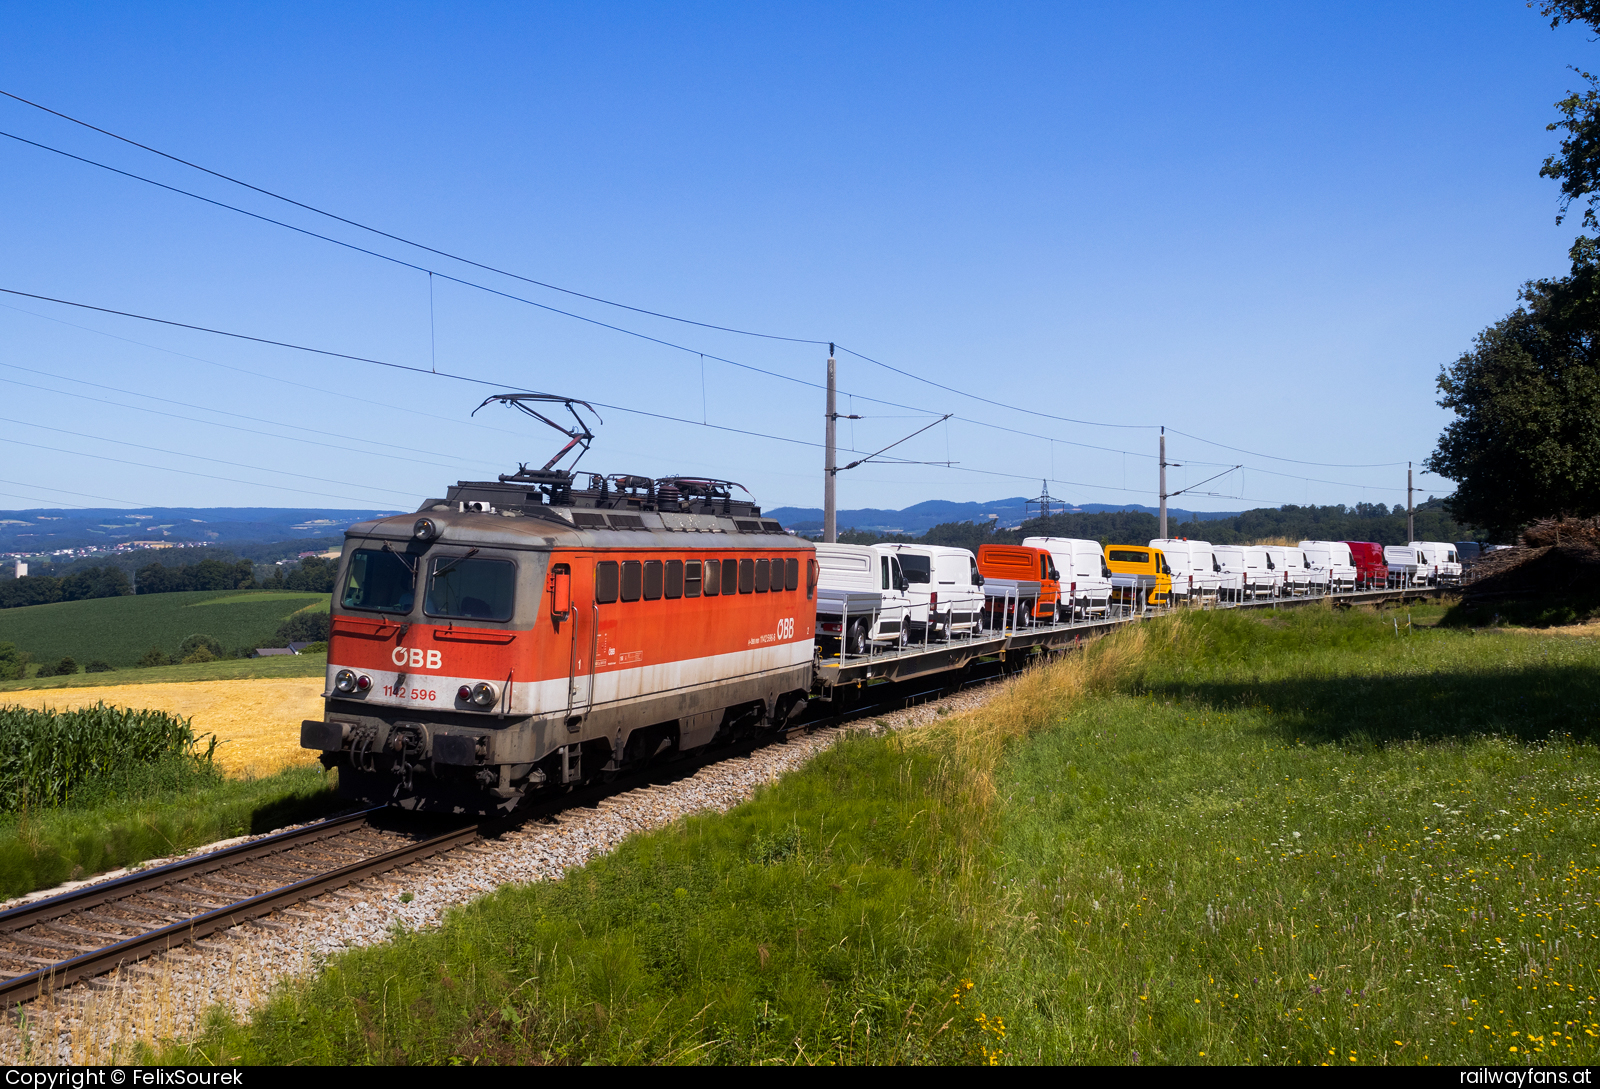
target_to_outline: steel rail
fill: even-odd
[[[240,900],[25,973],[0,980],[0,997],[13,1002],[32,1000],[52,990],[205,937],[335,889],[474,841],[479,833],[475,824],[330,869]],[[232,865],[267,857],[295,847],[342,835],[366,823],[372,814],[387,807],[374,808],[168,865],[0,913],[0,936],[83,909],[148,892]]]

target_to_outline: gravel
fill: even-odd
[[[398,927],[413,930],[437,927],[448,910],[505,884],[552,880],[610,850],[634,833],[660,828],[692,813],[728,810],[751,797],[757,788],[798,767],[848,731],[913,729],[940,715],[977,706],[995,691],[988,685],[922,705],[791,738],[707,766],[682,780],[639,787],[520,826],[489,843],[476,844],[329,893],[252,924],[242,925],[15,1008],[0,1029],[0,1063],[93,1064],[124,1059],[134,1043],[192,1036],[207,1010],[218,1005],[240,1016],[258,1005],[281,980],[313,971],[332,953],[385,940]]]

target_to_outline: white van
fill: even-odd
[[[1242,597],[1273,596],[1279,579],[1276,567],[1265,548],[1260,546],[1213,545],[1213,554],[1223,570],[1224,584]]]
[[[1052,537],[1027,537],[1020,543],[1024,546],[1048,551],[1058,571],[1062,606],[1058,608],[1058,619],[1085,618],[1095,615],[1104,615],[1108,612],[1111,594],[1111,573],[1105,562],[1104,553],[1098,541]]]
[[[1460,582],[1463,570],[1456,547],[1453,543],[1442,542],[1412,541],[1409,546],[1418,551],[1418,561],[1431,582],[1436,585],[1454,585]]]
[[[817,636],[825,654],[842,651],[847,657],[869,653],[873,644],[900,643],[909,632],[910,606],[909,585],[897,558],[880,546],[837,544],[818,544],[815,551],[820,573],[817,590]]]
[[[1312,580],[1312,571],[1304,552],[1297,546],[1264,546],[1269,556],[1274,572],[1276,594],[1283,597],[1303,595],[1310,591]]]
[[[911,637],[918,641],[930,638],[928,628],[931,623],[933,636],[948,640],[952,635],[977,630],[984,604],[983,578],[978,572],[975,556],[969,550],[943,546],[907,544],[886,544],[873,547],[894,555],[908,583],[907,593],[910,603]]]
[[[1220,567],[1213,554],[1213,546],[1208,542],[1183,539],[1157,539],[1150,542],[1151,547],[1160,548],[1165,556],[1172,573],[1172,593],[1176,598],[1189,599],[1192,590],[1196,602],[1209,595],[1215,595],[1222,581]]]
[[[1384,546],[1383,552],[1389,575],[1388,582],[1390,587],[1406,587],[1414,584],[1424,577],[1424,570],[1416,548],[1409,546]]]
[[[1330,585],[1333,593],[1354,591],[1357,574],[1354,558],[1348,543],[1340,541],[1325,541],[1307,540],[1300,542],[1300,547],[1305,553],[1315,574],[1313,581],[1323,585]]]

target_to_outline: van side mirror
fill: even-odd
[[[909,581],[903,574],[897,573],[895,577],[895,590],[903,592],[909,590]]]
[[[552,620],[559,622],[568,619],[571,613],[570,568],[565,564],[558,564],[547,579],[547,592],[550,598]]]

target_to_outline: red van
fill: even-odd
[[[1388,575],[1388,568],[1385,562],[1383,546],[1377,543],[1347,541],[1356,570],[1356,589],[1380,589],[1387,587]]]
[[[1023,546],[985,544],[980,546],[977,555],[978,572],[986,579],[1033,581],[1042,583],[1040,595],[1034,603],[1032,614],[1035,618],[1054,622],[1060,593],[1059,573],[1049,552],[1045,549]]]

